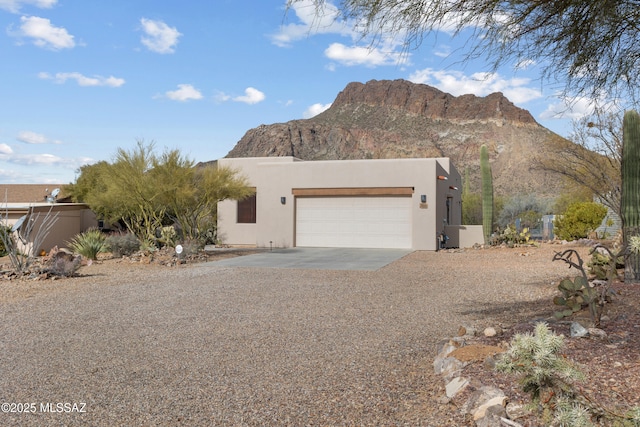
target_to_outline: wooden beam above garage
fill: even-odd
[[[292,189],[293,196],[306,197],[352,196],[411,196],[414,192],[414,187],[360,187],[354,188],[350,187],[348,188],[296,188]]]

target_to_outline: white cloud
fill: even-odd
[[[326,57],[347,66],[364,65],[370,67],[385,65],[397,65],[407,61],[407,55],[393,51],[385,52],[379,48],[373,48],[353,46],[349,47],[339,43],[332,43],[325,51]]]
[[[255,104],[263,101],[266,97],[264,93],[252,87],[245,88],[245,95],[241,96],[234,97],[233,100],[237,102],[241,102],[249,104]]]
[[[50,154],[35,154],[33,155],[27,155],[21,156],[16,159],[18,161],[23,161],[27,164],[34,164],[49,165],[60,164],[64,162],[63,158]]]
[[[0,156],[5,155],[11,155],[13,152],[12,148],[9,145],[2,143],[0,145]]]
[[[453,95],[458,96],[466,94],[473,94],[477,96],[484,96],[496,92],[502,92],[508,99],[516,104],[520,104],[543,97],[541,91],[527,86],[531,83],[530,79],[524,78],[514,78],[506,79],[496,73],[475,73],[469,76],[461,72],[445,70],[435,70],[427,68],[427,69],[416,71],[410,75],[409,80],[415,83],[421,83],[428,84]]]
[[[312,105],[303,112],[303,118],[306,119],[311,118],[325,111],[329,108],[330,108],[332,104],[331,103],[327,104],[323,104],[317,103]]]
[[[300,40],[315,34],[332,34],[349,35],[355,38],[355,34],[347,23],[338,20],[339,11],[335,6],[325,1],[319,8],[314,5],[312,0],[295,1],[291,5],[291,9],[295,14],[296,18],[300,21],[299,23],[283,25],[276,34],[271,35],[271,39],[272,43],[280,47],[289,47],[295,41]]]
[[[258,103],[262,101],[266,98],[265,94],[259,90],[252,87],[245,88],[245,95],[237,96],[234,97],[223,92],[219,92],[215,95],[215,99],[219,102],[233,101],[238,102],[242,102],[248,104],[254,104]]]
[[[364,39],[356,29],[360,25],[355,21],[341,19],[339,9],[330,2],[322,2],[322,6],[316,6],[314,0],[302,0],[291,3],[290,7],[299,22],[282,26],[279,31],[271,36],[271,41],[279,47],[290,47],[295,41],[319,34],[333,34],[350,38],[352,45],[348,46],[342,43],[332,43],[324,52],[326,57],[343,65],[350,66],[363,65],[369,67],[374,67],[384,65],[396,65],[408,63],[409,54],[402,50],[404,32],[394,31],[381,31],[379,37]],[[335,64],[330,64],[326,67],[331,71],[335,70]]]
[[[74,40],[74,36],[70,35],[65,28],[53,26],[49,19],[32,16],[28,17],[22,16],[20,30],[14,36],[31,38],[36,46],[52,50],[56,50],[73,48],[76,44]]]
[[[146,35],[141,38],[141,42],[150,50],[157,53],[166,54],[175,52],[175,47],[178,42],[178,38],[183,35],[174,27],[169,27],[165,22],[141,18],[140,23],[141,21],[142,28]]]
[[[515,71],[516,70],[525,70],[530,68],[535,65],[537,65],[535,61],[531,59],[523,59],[514,66]]]
[[[125,84],[125,80],[120,78],[112,77],[114,76],[105,77],[97,75],[90,77],[85,76],[78,72],[62,73],[57,73],[54,75],[44,72],[40,72],[37,76],[42,79],[53,80],[57,83],[63,84],[68,80],[76,80],[77,84],[81,86],[100,86],[119,87]]]
[[[551,119],[579,119],[593,113],[597,103],[593,100],[588,98],[581,97],[577,98],[562,98],[558,103],[549,104],[546,110],[541,113],[539,117],[544,120]]]
[[[165,96],[170,99],[176,101],[185,102],[191,100],[198,100],[203,98],[201,92],[189,84],[179,84],[177,90],[173,91],[169,91],[165,93]]]
[[[218,92],[214,97],[216,101],[221,102],[225,102],[230,100],[231,98],[231,96],[223,92],[218,91]]]
[[[39,8],[52,8],[57,2],[57,0],[0,0],[0,8],[14,13],[18,13],[23,5],[32,5]]]
[[[15,155],[12,153],[5,154],[0,151],[0,158],[3,160],[14,164],[30,166],[58,166],[75,169],[85,164],[93,163],[93,159],[84,157],[76,158],[64,158],[51,154],[27,154]]]
[[[447,45],[441,45],[437,47],[438,48],[434,51],[434,55],[441,58],[448,58],[451,54],[451,47]]]
[[[17,139],[18,141],[23,142],[29,144],[45,144],[49,142],[47,138],[43,135],[30,131],[23,131],[18,134]]]

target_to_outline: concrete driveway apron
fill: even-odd
[[[405,256],[413,251],[409,249],[372,249],[350,248],[297,248],[267,250],[262,253],[240,256],[207,263],[221,266],[244,267],[279,268],[300,269],[341,270],[354,270],[375,271]]]

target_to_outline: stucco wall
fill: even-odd
[[[455,226],[449,226],[445,227],[445,232],[450,237],[446,247],[453,248],[468,248],[472,247],[476,244],[484,244],[484,236],[482,228],[482,225],[459,225]]]
[[[38,255],[42,250],[48,253],[54,246],[63,247],[67,247],[67,242],[79,233],[97,225],[95,218],[95,214],[85,205],[73,204],[61,204],[49,205],[45,204],[40,206],[31,206],[32,212],[31,216],[32,222],[31,228],[33,231],[30,236],[31,238],[25,245],[18,238],[19,245],[25,252],[30,251],[33,243],[33,239],[42,226],[43,222],[50,223],[55,216],[57,218],[46,236],[40,240],[40,244],[38,248],[34,248]],[[13,225],[19,219],[28,212],[29,208],[11,208],[7,210],[8,214],[6,220],[6,225]]]
[[[437,234],[443,230],[443,220],[446,216],[446,196],[452,197],[452,223],[460,223],[460,191],[449,188],[450,186],[460,188],[460,176],[448,159],[400,159],[325,161],[299,161],[287,156],[287,158],[243,158],[219,160],[219,166],[228,166],[240,170],[256,188],[257,224],[236,224],[236,201],[226,201],[219,204],[218,217],[218,227],[221,239],[227,244],[254,244],[260,247],[291,247],[295,245],[295,199],[292,189],[398,187],[414,187],[412,197],[412,248],[420,250],[435,250],[437,246]],[[438,174],[449,176],[447,181],[437,180]],[[422,204],[420,200],[421,195],[427,195],[427,204]],[[286,204],[281,204],[281,196],[286,198]]]

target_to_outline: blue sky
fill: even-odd
[[[79,166],[101,160],[111,161],[118,148],[132,149],[138,140],[154,141],[158,150],[175,148],[194,161],[209,161],[225,156],[248,130],[257,126],[311,117],[326,108],[349,82],[400,78],[427,84],[454,95],[472,93],[481,97],[500,90],[515,104],[530,111],[540,124],[567,137],[570,131],[569,121],[588,111],[587,101],[579,100],[567,110],[566,103],[554,96],[557,89],[540,83],[536,64],[523,64],[488,75],[488,66],[480,61],[461,64],[458,52],[465,42],[464,37],[453,38],[445,30],[426,39],[419,49],[404,54],[398,41],[384,39],[374,46],[351,31],[349,26],[332,21],[330,3],[325,18],[314,17],[314,7],[302,2],[285,14],[285,0],[220,0],[213,2],[138,0],[0,0],[0,183],[68,183],[75,180]]]

